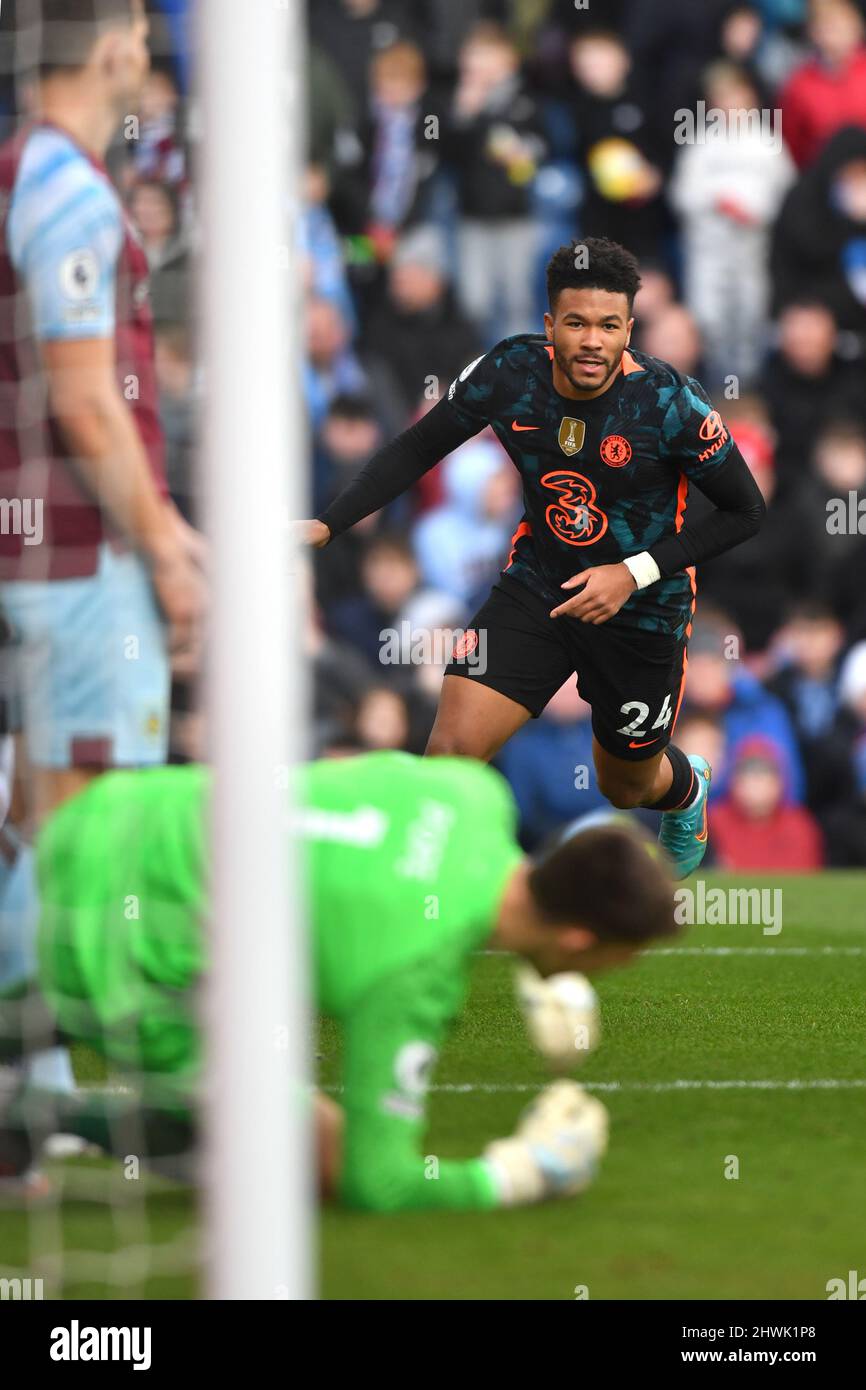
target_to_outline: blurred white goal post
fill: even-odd
[[[206,1113],[206,1296],[221,1299],[313,1298],[311,1243],[312,1190],[308,1118],[308,990],[302,891],[287,829],[286,771],[302,758],[305,701],[302,641],[303,604],[289,518],[305,516],[307,442],[301,384],[301,276],[294,251],[305,160],[305,7],[302,0],[198,0],[196,37],[201,117],[200,214],[204,240],[199,306],[203,328],[205,399],[201,445],[201,477],[213,550],[210,694],[216,788],[212,833],[213,964],[207,1004],[208,1090]]]

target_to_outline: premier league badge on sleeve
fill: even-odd
[[[99,279],[99,264],[95,253],[86,247],[65,256],[60,268],[60,281],[64,296],[78,303],[92,298],[96,291]]]

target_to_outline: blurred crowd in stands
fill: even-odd
[[[507,334],[542,330],[545,262],[558,245],[582,235],[611,236],[639,255],[642,273],[633,345],[698,378],[712,395],[770,505],[766,524],[756,540],[704,566],[677,743],[715,763],[712,851],[718,866],[757,870],[866,865],[866,0],[309,0],[309,151],[300,239],[306,303],[304,381],[312,445],[311,516],[323,507],[383,443],[431,407],[461,369]],[[517,474],[491,432],[444,460],[411,493],[316,555],[307,639],[314,684],[314,753],[336,755],[368,748],[422,750],[433,719],[445,652],[402,663],[383,662],[383,634],[458,631],[504,564],[521,507]],[[196,113],[190,97],[186,0],[151,0],[164,49],[150,80],[138,139],[121,144],[113,169],[152,264],[161,391],[172,487],[184,512],[196,516],[195,413],[199,389],[191,288],[197,230],[189,167]],[[590,715],[572,682],[504,751],[499,762],[517,794],[526,846],[534,846],[554,825],[603,804],[592,774]],[[200,751],[196,714],[180,712],[177,754]],[[699,121],[684,138],[683,111]]]

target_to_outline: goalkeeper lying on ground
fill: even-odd
[[[473,951],[491,944],[520,954],[544,976],[579,969],[588,973],[624,962],[651,938],[675,933],[672,881],[637,831],[601,824],[565,839],[539,860],[527,861],[515,842],[515,805],[501,776],[475,761],[381,753],[310,765],[301,772],[300,827],[307,845],[317,1006],[343,1024],[345,1047],[342,1106],[317,1096],[316,1112],[322,1184],[353,1206],[385,1211],[416,1207],[491,1208],[577,1192],[589,1183],[606,1145],[607,1111],[572,1081],[557,1081],[540,1095],[511,1138],[493,1142],[479,1158],[440,1162],[438,1181],[426,1180],[422,1146],[426,1094],[441,1044],[463,1003]],[[24,1174],[34,1163],[41,1138],[56,1131],[77,1135],[119,1155],[171,1156],[195,1146],[194,1102],[200,1061],[195,998],[205,965],[206,807],[210,776],[202,767],[169,767],[107,774],[56,811],[41,834],[38,857],[42,914],[38,944],[38,981],[20,981],[0,997],[0,1038],[27,1037],[29,1047],[45,1046],[54,1036],[88,1043],[136,1081],[135,1094],[82,1093],[72,1098],[22,1090],[0,1120],[0,1172]],[[255,950],[255,922],[237,923]]]

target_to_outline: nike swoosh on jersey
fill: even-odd
[[[515,420],[512,423],[512,430],[515,432],[521,432],[538,430],[541,427],[526,426],[518,424]]]

